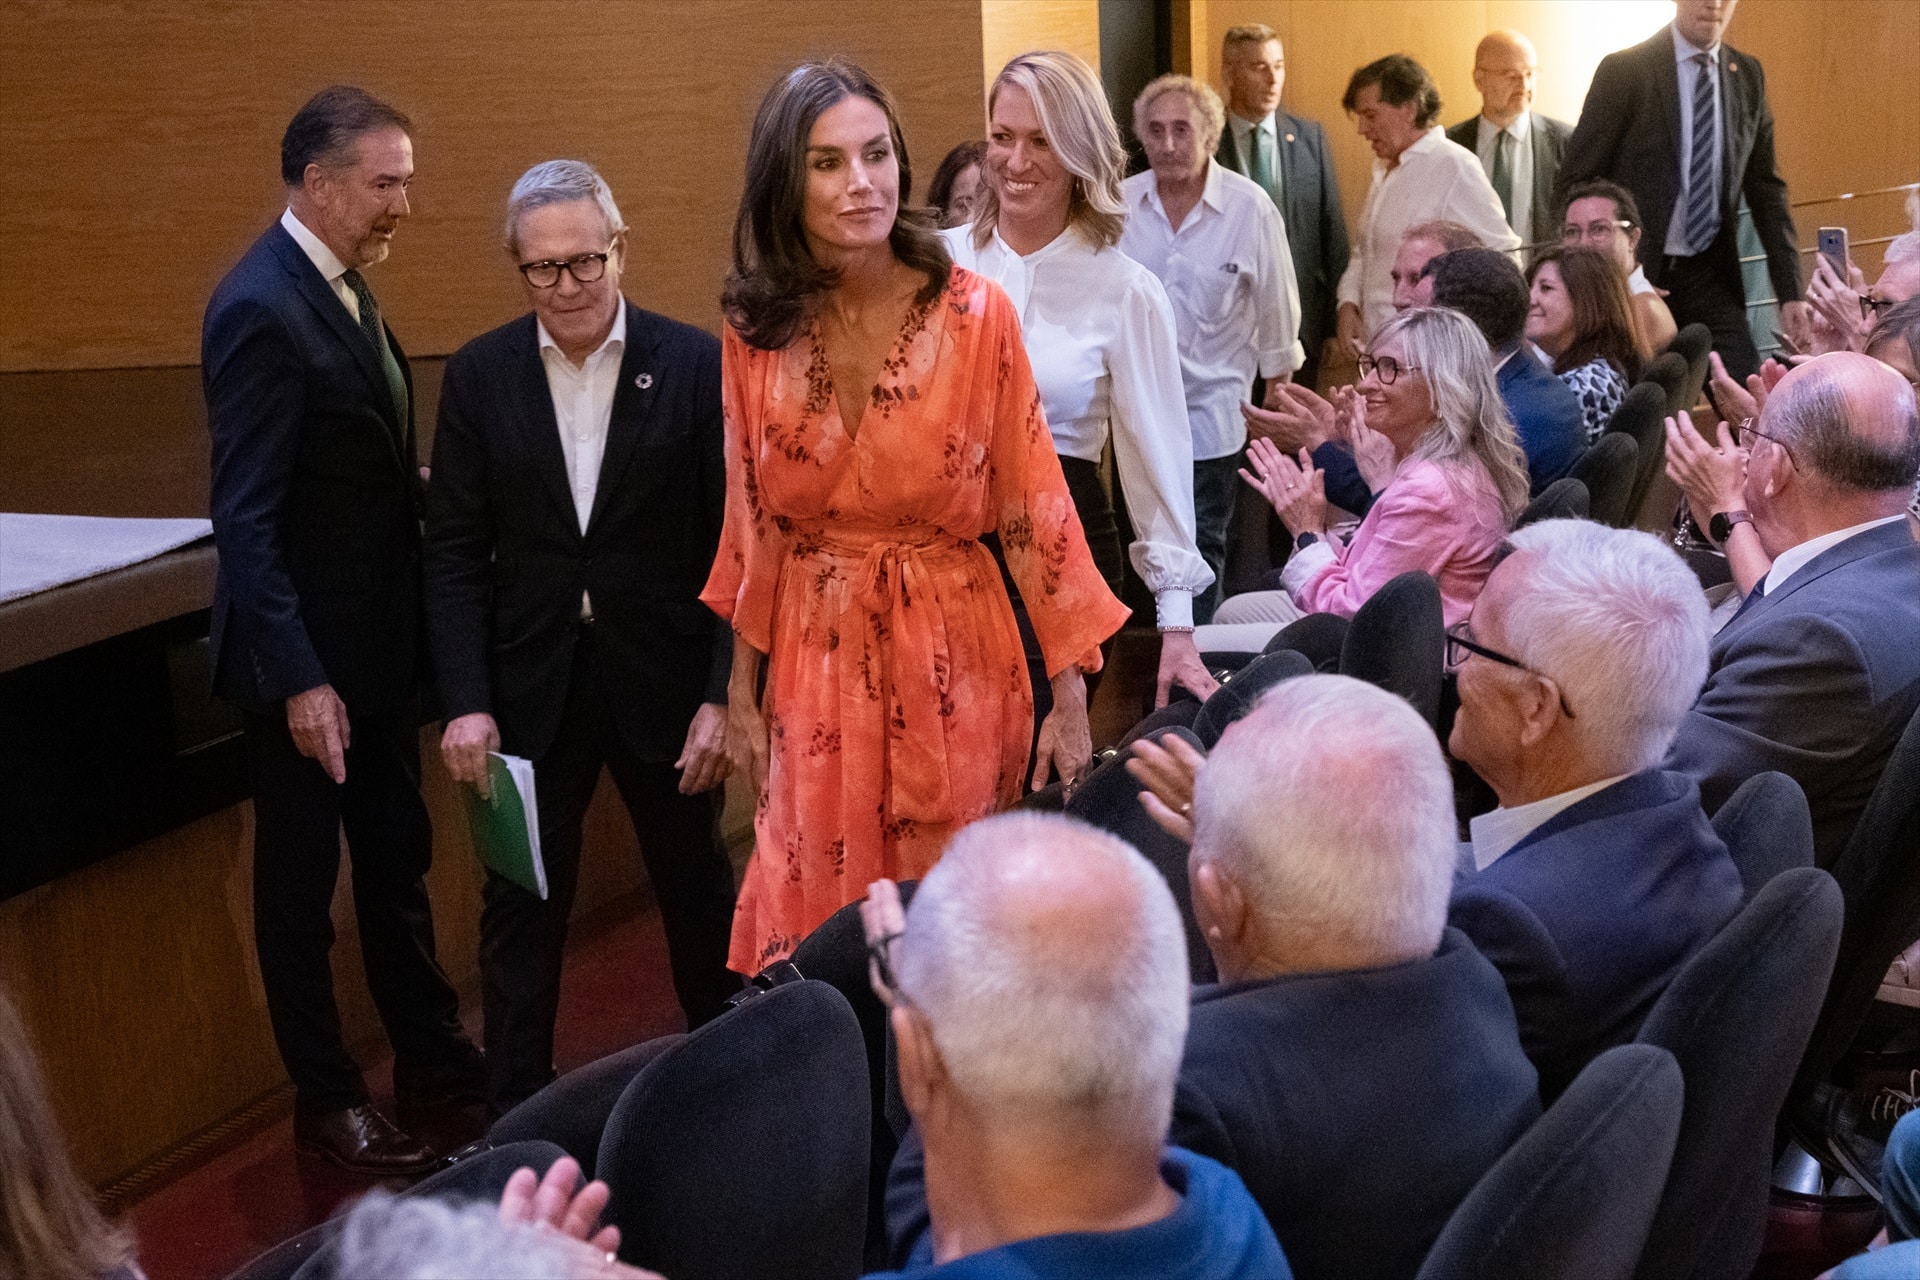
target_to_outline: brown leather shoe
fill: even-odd
[[[369,1103],[338,1111],[316,1115],[302,1115],[296,1112],[294,1123],[295,1149],[298,1154],[323,1158],[351,1172],[379,1176],[405,1175],[426,1172],[438,1159],[431,1148],[395,1126]]]

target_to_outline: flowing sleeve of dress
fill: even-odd
[[[983,347],[995,359],[995,394],[991,435],[990,500],[1004,555],[1035,629],[1050,678],[1076,663],[1085,672],[1099,671],[1102,660],[1099,645],[1118,630],[1130,612],[1110,591],[1093,562],[1054,448],[1012,304],[997,287],[988,287],[983,321],[991,330]]]
[[[762,412],[755,354],[729,325],[723,335],[722,368],[722,400],[727,491],[722,532],[713,567],[700,597],[714,612],[731,623],[737,636],[764,654],[771,651],[772,614],[780,570],[788,550],[788,536],[760,502],[757,443]]]

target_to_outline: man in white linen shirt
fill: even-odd
[[[1129,215],[1118,248],[1153,272],[1164,285],[1174,308],[1187,412],[1193,438],[1195,515],[1198,548],[1215,575],[1214,585],[1193,602],[1196,624],[1210,621],[1221,592],[1228,529],[1234,513],[1247,428],[1239,407],[1247,398],[1256,371],[1267,380],[1268,400],[1302,363],[1298,291],[1282,218],[1258,185],[1211,160],[1224,124],[1224,107],[1213,89],[1186,76],[1166,75],[1149,83],[1134,103],[1134,127],[1153,168],[1121,184]]]
[[[1473,231],[1491,249],[1516,250],[1522,242],[1507,223],[1500,201],[1474,153],[1448,140],[1435,123],[1441,108],[1440,96],[1427,71],[1411,58],[1396,54],[1372,62],[1353,73],[1342,102],[1376,155],[1371,186],[1361,213],[1351,259],[1338,287],[1337,334],[1357,349],[1366,336],[1393,313],[1390,267],[1406,230],[1416,223],[1435,220],[1453,221]]]

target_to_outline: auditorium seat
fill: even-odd
[[[1305,656],[1295,651],[1283,650],[1263,654],[1226,681],[1207,699],[1193,723],[1193,733],[1203,747],[1210,750],[1228,726],[1248,713],[1260,695],[1282,680],[1314,672],[1313,665]]]
[[[685,1040],[685,1034],[672,1034],[635,1045],[567,1073],[499,1118],[490,1129],[486,1139],[493,1147],[531,1139],[554,1143],[576,1159],[589,1175],[596,1169],[600,1143],[606,1122],[626,1087],[645,1065]]]
[[[1638,470],[1638,444],[1630,433],[1610,429],[1586,449],[1576,461],[1570,476],[1583,484],[1588,492],[1588,518],[1609,527],[1624,528],[1630,524],[1628,508],[1631,501]]]
[[[1620,516],[1620,527],[1633,527],[1646,495],[1663,466],[1665,444],[1664,421],[1670,412],[1670,398],[1679,394],[1677,385],[1671,390],[1657,380],[1644,380],[1631,387],[1609,422],[1606,433],[1622,433],[1631,438],[1636,446],[1634,481]],[[1685,374],[1678,356],[1662,356],[1660,360],[1672,360],[1667,372],[1678,369],[1680,377]]]
[[[1682,327],[1667,347],[1667,352],[1680,356],[1687,364],[1688,370],[1681,397],[1684,412],[1699,403],[1710,372],[1709,356],[1712,343],[1711,330],[1703,323],[1695,322]]]
[[[1814,847],[1810,811],[1803,791],[1790,776],[1772,771],[1757,774],[1742,783],[1712,817],[1714,829],[1729,850],[1749,899],[1781,872],[1796,867],[1811,867],[1814,863]]]
[[[1341,651],[1339,673],[1365,681],[1405,698],[1428,723],[1437,729],[1442,685],[1444,680],[1445,626],[1441,597],[1436,581],[1422,570],[1412,570],[1390,579],[1360,606],[1347,628]]]
[[[1570,475],[1551,483],[1527,505],[1514,522],[1514,528],[1519,529],[1545,520],[1558,519],[1580,519],[1589,516],[1590,498],[1584,481]]]

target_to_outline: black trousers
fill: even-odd
[[[419,790],[418,730],[411,714],[351,717],[345,783],[336,785],[317,762],[298,753],[282,713],[247,715],[249,764],[255,793],[254,904],[255,937],[272,1029],[302,1112],[321,1113],[362,1104],[368,1097],[359,1069],[343,1044],[329,955],[335,936],[330,913],[338,872],[342,826],[349,846],[353,896],[366,980],[395,1054],[397,1080],[466,1069],[474,1054],[459,1025],[456,993],[436,960],[430,905],[424,878],[432,859],[430,820]]]
[[[490,1107],[503,1113],[553,1080],[553,1045],[568,919],[577,889],[584,817],[604,766],[611,772],[633,824],[663,918],[675,990],[691,1028],[717,1016],[741,982],[725,968],[735,895],[732,868],[717,837],[715,791],[687,797],[678,791],[680,775],[670,762],[641,761],[625,747],[610,712],[610,698],[599,675],[592,624],[582,624],[561,724],[551,749],[534,763],[542,851],[550,894],[545,901],[510,881],[489,873],[483,892],[480,951]]]
[[[1719,352],[1730,374],[1741,383],[1758,369],[1759,359],[1748,322],[1745,291],[1738,255],[1735,222],[1724,221],[1712,245],[1702,255],[1666,257],[1661,286],[1669,291],[1667,302],[1678,326],[1702,322],[1712,331],[1713,349]]]

